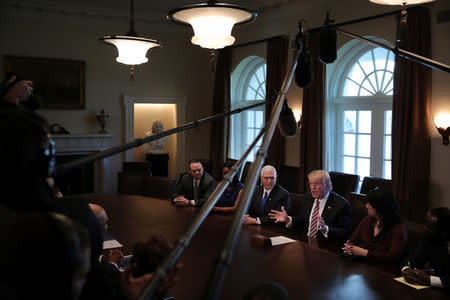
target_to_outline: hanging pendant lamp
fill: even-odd
[[[180,7],[170,11],[167,15],[168,19],[174,22],[185,25],[191,25],[194,31],[194,35],[191,40],[192,43],[208,49],[220,49],[233,44],[236,39],[230,34],[234,25],[239,25],[251,23],[256,19],[257,13],[240,6],[226,3],[220,3],[216,1],[208,1],[207,3],[193,4]]]
[[[368,0],[371,2],[379,4],[388,5],[411,5],[418,4],[435,1],[433,0]]]
[[[148,62],[148,58],[146,57],[147,51],[151,48],[162,46],[162,42],[152,39],[143,38],[138,36],[134,29],[134,0],[130,0],[130,28],[128,32],[124,35],[111,35],[100,38],[102,42],[116,46],[118,51],[118,56],[116,59],[117,62],[128,65],[131,65],[131,80],[135,79],[134,78],[134,66],[137,65]]]

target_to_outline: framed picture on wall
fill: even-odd
[[[33,81],[34,94],[41,98],[41,108],[54,109],[85,109],[85,61],[76,60],[32,57],[12,56],[5,56],[5,72],[15,72],[17,78],[31,80]]]

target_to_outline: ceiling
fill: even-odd
[[[19,9],[33,10],[71,15],[100,16],[112,18],[129,18],[130,10],[130,0],[0,0],[0,5],[15,7]],[[153,23],[166,22],[166,14],[173,9],[185,5],[206,2],[206,0],[134,0],[135,19],[149,23]],[[298,8],[311,5],[311,0],[224,0],[223,2],[244,6],[249,9],[256,11],[259,14],[278,8],[284,8],[294,4]],[[336,1],[334,0],[316,0],[312,3],[319,5]]]

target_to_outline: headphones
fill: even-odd
[[[38,160],[38,164],[43,164],[37,168],[42,171],[46,177],[50,176],[55,170],[56,160],[55,156],[56,152],[55,147],[55,143],[53,139],[48,135],[47,135],[42,142],[41,147],[41,152],[39,155]]]

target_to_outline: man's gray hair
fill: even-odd
[[[261,173],[260,173],[262,177],[263,172],[267,171],[271,171],[273,172],[275,177],[277,177],[277,173],[275,168],[274,167],[270,165],[268,165],[264,166],[261,170]]]

